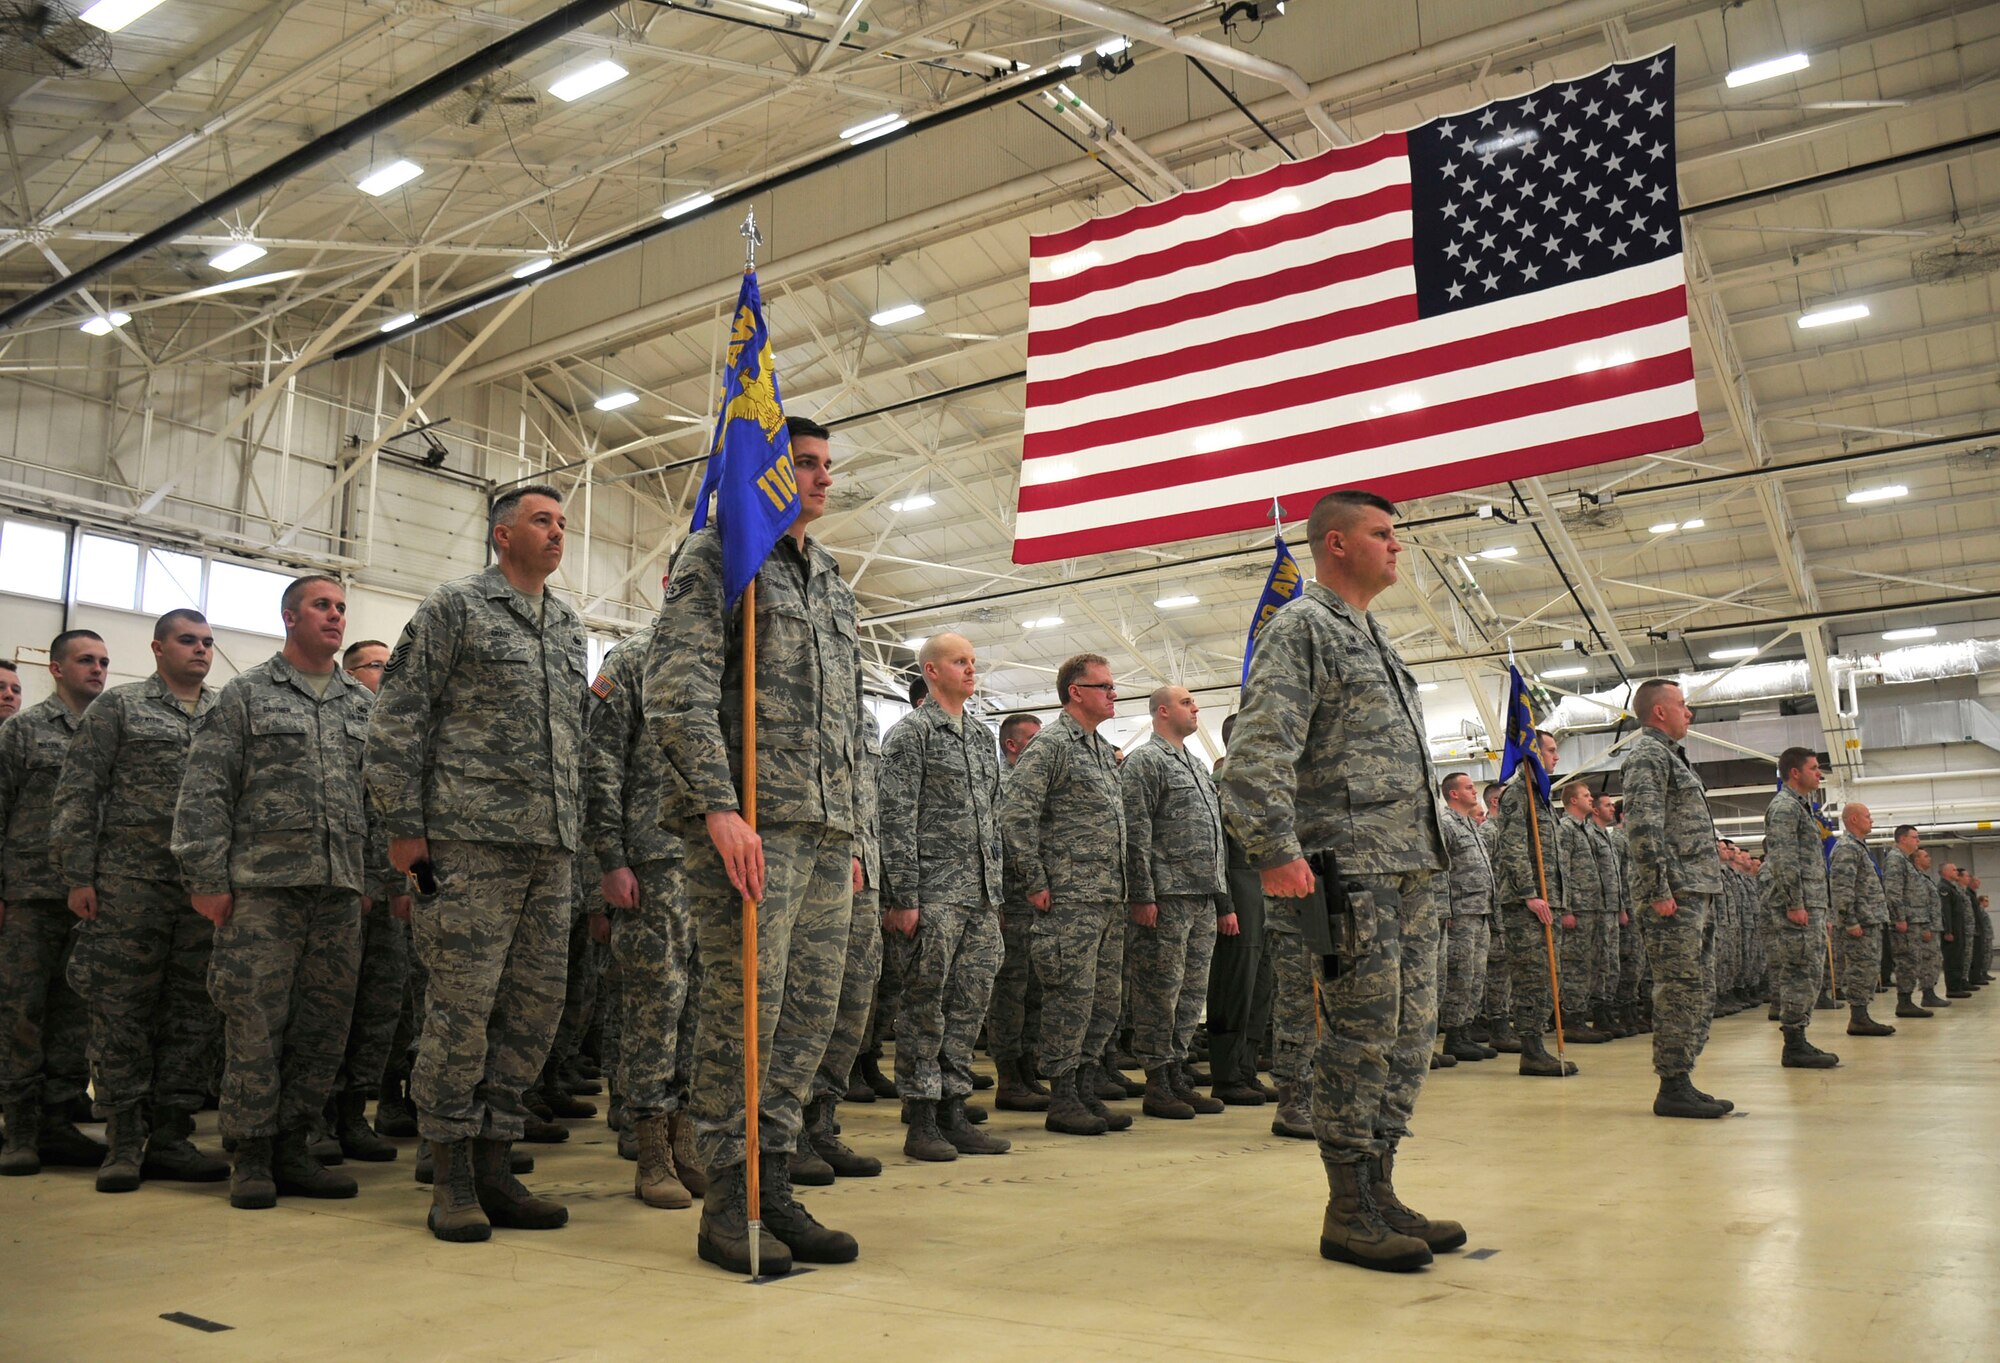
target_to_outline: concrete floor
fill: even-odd
[[[887,1161],[884,1176],[807,1194],[818,1217],[860,1237],[861,1262],[752,1286],[700,1264],[693,1250],[697,1213],[644,1209],[600,1122],[578,1123],[567,1146],[534,1148],[542,1168],[528,1181],[569,1201],[572,1225],[556,1233],[501,1232],[486,1246],[443,1246],[422,1230],[429,1194],[410,1180],[410,1148],[395,1165],[358,1166],[359,1200],[231,1212],[222,1186],[149,1185],[131,1196],[95,1195],[87,1170],[0,1181],[0,1360],[478,1360],[482,1363],[680,1358],[854,1360],[1396,1360],[1916,1361],[1942,1363],[2000,1358],[2000,1197],[2000,986],[1885,1040],[1848,1039],[1824,1011],[1814,1034],[1845,1061],[1831,1073],[1780,1070],[1776,1029],[1755,1012],[1719,1021],[1698,1081],[1739,1104],[1737,1116],[1713,1123],[1655,1120],[1646,1039],[1572,1050],[1585,1072],[1571,1081],[1518,1079],[1506,1059],[1432,1075],[1398,1181],[1412,1205],[1468,1223],[1472,1244],[1421,1274],[1394,1278],[1324,1263],[1315,1250],[1325,1184],[1311,1145],[1271,1138],[1267,1108],[1177,1124],[1143,1119],[1122,1137],[1054,1138],[1031,1117],[996,1113],[994,1128],[1016,1139],[1013,1155],[925,1167],[903,1160],[893,1104],[842,1108],[852,1142]],[[231,1328],[211,1334],[161,1319],[177,1311]]]

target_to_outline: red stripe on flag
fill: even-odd
[[[1204,454],[1196,454],[1108,472],[1019,488],[1019,508],[1022,513],[1055,509],[1269,469],[1422,439],[1692,381],[1692,352],[1680,351],[1582,374],[1570,375],[1528,387],[1315,431],[1289,433],[1280,438]]]
[[[1310,489],[1275,489],[1287,501],[1302,508],[1336,487],[1363,486],[1392,500],[1413,499],[1698,444],[1704,438],[1698,415],[1692,414],[1393,475]],[[1200,507],[1164,516],[1018,540],[1012,557],[1017,564],[1039,563],[1269,527],[1272,498],[1265,497],[1222,507]]]
[[[1027,434],[1023,458],[1042,458],[1204,427],[1391,385],[1415,383],[1446,373],[1587,341],[1686,316],[1685,289],[1679,286],[1655,294],[1350,365],[1294,380],[1250,388],[1180,404],[1136,411],[1059,429]],[[1218,367],[1225,362],[1210,357],[1208,367]],[[1291,328],[1279,328],[1279,336],[1289,336]],[[1139,380],[1128,380],[1118,386],[1128,388]]]
[[[1304,265],[1287,268],[1255,279],[1241,280],[1157,303],[1093,317],[1067,327],[1041,330],[1030,330],[1028,347],[1030,358],[1055,354],[1241,308],[1267,303],[1294,293],[1306,292],[1412,265],[1412,243],[1406,238]],[[1415,320],[1416,312],[1413,293],[1409,305],[1409,320]]]
[[[1407,135],[1400,132],[1378,136],[1358,145],[1335,148],[1307,160],[1282,164],[1259,174],[1228,180],[1208,188],[1179,194],[1161,204],[1139,207],[1114,217],[1091,220],[1061,232],[1030,237],[1031,258],[1058,257],[1086,246],[1109,242],[1139,230],[1161,226],[1192,215],[1247,202],[1392,158],[1407,156]]]
[[[1303,239],[1410,209],[1412,198],[1407,180],[1296,212],[1284,213],[1263,223],[1233,228],[1060,278],[1033,282],[1030,287],[1030,307],[1048,307],[1068,303],[1100,291],[1128,286]]]

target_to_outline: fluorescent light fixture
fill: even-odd
[[[416,313],[406,312],[383,322],[378,329],[382,333],[392,332],[408,325],[416,320]]]
[[[631,391],[623,390],[602,396],[592,404],[597,411],[607,412],[618,410],[635,404],[640,401],[639,396]]]
[[[929,636],[913,636],[902,640],[902,646],[913,651],[921,650],[927,642]]]
[[[554,81],[548,88],[550,94],[565,102],[572,102],[625,78],[629,73],[622,65],[608,59],[599,61]]]
[[[530,261],[518,267],[511,272],[511,277],[515,279],[526,279],[542,272],[550,268],[554,262],[553,258],[544,256]]]
[[[877,312],[870,317],[871,324],[880,327],[891,326],[923,315],[925,310],[922,305],[915,303],[907,303]]]
[[[1935,627],[1908,627],[1885,632],[1882,636],[1885,641],[1898,642],[1934,638],[1938,632]]]
[[[1738,646],[1712,650],[1708,654],[1709,659],[1716,661],[1734,661],[1752,657],[1757,654],[1758,649],[1751,646]]]
[[[423,173],[422,166],[405,158],[399,158],[385,164],[370,168],[357,183],[357,188],[369,196],[379,197],[419,177]]]
[[[1865,304],[1856,303],[1825,308],[1801,315],[1795,324],[1801,329],[1810,329],[1858,320],[1870,316],[1870,308]]]
[[[160,5],[165,0],[101,0],[83,10],[79,17],[84,21],[107,32],[117,32]]]
[[[1103,57],[1113,57],[1127,50],[1132,46],[1129,38],[1121,36],[1109,40],[1094,49],[1096,55]]]
[[[1154,602],[1155,608],[1165,610],[1179,609],[1193,606],[1199,604],[1200,599],[1197,595],[1189,594],[1180,594],[1160,598]]]
[[[81,323],[80,330],[91,336],[107,336],[112,330],[125,326],[131,319],[130,314],[122,311],[112,311],[102,316],[94,316]]]
[[[1670,521],[1648,526],[1649,533],[1655,535],[1662,535],[1674,533],[1680,529],[1679,523]]]
[[[209,266],[226,274],[267,255],[267,249],[251,241],[242,241],[225,249],[209,259]]]
[[[1807,54],[1795,52],[1784,56],[1732,70],[1726,75],[1726,86],[1734,89],[1805,69],[1811,64]]]
[[[1885,485],[1872,488],[1858,490],[1848,494],[1845,500],[1850,504],[1866,504],[1902,498],[1908,495],[1908,488],[1904,485]]]
[[[929,509],[936,505],[935,499],[927,493],[920,493],[915,495],[889,504],[889,509],[893,512],[911,512]]]
[[[265,273],[222,281],[177,295],[172,299],[162,299],[161,302],[192,300],[259,286],[293,278],[306,273],[299,268]]]
[[[854,144],[865,142],[907,126],[907,120],[898,113],[892,111],[844,129],[840,134],[841,140]]]
[[[1705,519],[1699,518],[1694,518],[1682,523],[1680,528],[1683,530],[1697,530],[1705,527]]]
[[[1257,198],[1241,206],[1238,210],[1238,217],[1247,224],[1259,224],[1279,216],[1295,212],[1300,208],[1300,200],[1294,194],[1282,193]]]
[[[1579,677],[1587,674],[1589,669],[1583,666],[1571,666],[1544,670],[1539,673],[1539,677],[1543,679],[1563,679]]]
[[[812,12],[810,6],[795,0],[741,0],[739,2],[794,16],[810,16]]]
[[[1418,685],[1418,690],[1423,693],[1435,692],[1440,689],[1440,684],[1435,682],[1420,682]]]
[[[1484,551],[1476,555],[1479,560],[1503,560],[1515,558],[1519,553],[1518,547],[1509,545],[1498,547]]]
[[[1072,53],[1061,58],[1058,64],[1061,67],[1071,69],[1081,69],[1084,60],[1082,53]]]
[[[707,193],[697,193],[664,208],[661,214],[663,219],[673,219],[708,205],[714,202],[714,196]]]
[[[1022,621],[1023,628],[1028,630],[1053,628],[1065,624],[1063,617],[1051,615]]]

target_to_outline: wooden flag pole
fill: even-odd
[[[1550,907],[1551,921],[1542,923],[1552,989],[1558,1059],[1566,1058],[1558,966],[1553,937],[1553,908]],[[1532,769],[1523,785],[1523,792],[1527,799],[1533,853],[1540,896],[1547,907],[1548,901],[1543,853],[1539,835],[1539,822],[1537,810],[1537,785]]]
[[[745,1071],[744,1075],[746,1167],[750,1273],[753,1280],[760,1275],[761,1183],[759,1140],[759,990],[758,903],[754,896],[746,894],[743,901],[742,930],[742,962]],[[752,579],[743,595],[743,745],[742,816],[754,833],[757,826],[756,653],[756,581]]]

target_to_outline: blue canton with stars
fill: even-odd
[[[1682,250],[1675,173],[1673,54],[1670,50],[1422,125],[1407,134],[1411,171],[1414,265],[1420,315],[1427,317],[1521,296],[1560,283],[1597,277],[1677,254]]]

